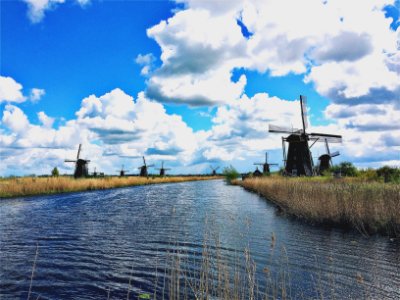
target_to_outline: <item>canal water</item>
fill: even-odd
[[[366,237],[354,232],[347,232],[308,225],[278,214],[275,207],[257,195],[246,191],[239,187],[226,185],[223,180],[213,180],[123,188],[118,189],[4,200],[0,200],[0,299],[27,299],[30,290],[30,299],[122,299],[153,298],[155,291],[158,299],[168,299],[174,291],[173,284],[182,286],[175,294],[184,293],[191,299],[200,289],[199,276],[207,269],[209,282],[216,282],[218,265],[223,264],[226,277],[238,275],[237,280],[231,279],[227,286],[241,285],[241,298],[251,297],[250,282],[255,284],[255,299],[268,295],[275,298],[288,297],[292,298],[381,299],[400,299],[400,244],[398,240],[380,236]]]

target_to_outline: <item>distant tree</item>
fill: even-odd
[[[383,177],[385,182],[400,182],[400,169],[388,166],[384,166],[376,170],[376,174],[377,173],[379,177]]]
[[[228,166],[230,167],[225,167],[223,171],[223,174],[228,182],[230,182],[235,179],[239,177],[240,175],[238,171],[232,166]]]
[[[340,172],[342,176],[356,177],[358,175],[358,171],[356,167],[350,162],[343,162],[338,165],[333,166],[331,169],[332,172],[337,173],[335,172]]]
[[[59,172],[57,167],[54,167],[52,171],[51,172],[51,173],[53,177],[58,177],[59,176]]]

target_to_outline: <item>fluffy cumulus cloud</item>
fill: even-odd
[[[0,76],[0,103],[3,102],[14,102],[18,103],[23,102],[27,99],[26,98],[22,93],[22,85],[14,80],[13,78],[5,76]]]
[[[59,5],[68,1],[69,0],[22,0],[27,3],[28,7],[28,16],[32,23],[37,23],[41,22],[45,15],[46,11],[54,9]],[[89,1],[91,0],[73,0],[77,3],[82,6],[86,5],[91,2]]]
[[[41,172],[48,173],[52,166],[57,166],[64,172],[71,172],[73,165],[69,166],[62,161],[66,158],[75,158],[77,145],[81,142],[84,146],[83,155],[92,159],[91,166],[109,173],[115,173],[115,169],[120,163],[126,166],[137,167],[141,164],[141,155],[149,156],[149,160],[156,162],[162,159],[168,161],[173,165],[178,165],[182,166],[189,165],[198,147],[196,136],[192,129],[182,120],[181,116],[167,113],[162,104],[149,100],[141,92],[136,99],[119,89],[115,89],[99,97],[92,95],[82,100],[81,107],[76,113],[76,118],[66,122],[56,128],[53,126],[55,119],[42,112],[38,113],[39,124],[33,124],[19,107],[8,104],[4,108],[0,129],[0,144],[2,160],[1,173],[15,172],[26,173]],[[30,164],[24,164],[24,168],[19,170],[10,167],[19,159],[23,160],[31,157]],[[137,172],[137,168],[130,171]]]
[[[218,106],[213,128],[200,136],[210,148],[200,154],[206,158],[241,157],[236,149],[260,149],[273,140],[260,129],[268,124],[268,110],[263,112],[263,104],[272,108],[278,121],[285,120],[285,115],[280,112],[282,102],[260,101],[260,94],[250,99],[243,93],[247,83],[246,71],[268,72],[270,76],[285,76],[291,73],[303,76],[304,82],[313,85],[318,93],[331,101],[325,112],[326,121],[332,124],[318,129],[344,133],[345,139],[343,146],[345,158],[371,159],[374,148],[379,150],[379,160],[394,161],[397,149],[395,140],[399,136],[400,70],[400,28],[394,29],[390,24],[398,22],[385,15],[384,7],[397,4],[390,0],[365,1],[313,0],[306,3],[293,1],[232,1],[228,3],[217,1],[182,0],[184,7],[167,20],[162,21],[148,30],[147,35],[158,43],[161,49],[161,66],[152,73],[148,80],[147,93],[148,97],[164,102],[173,102],[192,105],[205,105]],[[245,71],[240,80],[233,80],[232,73],[239,68]]]

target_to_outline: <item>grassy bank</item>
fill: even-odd
[[[258,193],[278,205],[284,212],[313,223],[338,225],[354,228],[365,234],[379,232],[395,236],[400,236],[400,184],[386,184],[378,182],[369,182],[353,178],[334,179],[320,178],[286,178],[278,177],[251,178],[243,181],[235,180],[233,184],[239,185],[251,191]]]
[[[147,178],[143,177],[109,177],[99,178],[75,179],[71,177],[49,177],[45,178],[39,177],[27,177],[7,179],[0,179],[0,198],[9,198],[14,197],[38,195],[59,193],[79,191],[106,189],[131,186],[164,183],[173,183],[189,181],[217,179],[219,177],[205,176],[173,176],[169,177],[151,177]]]

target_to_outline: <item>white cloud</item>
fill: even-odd
[[[49,10],[55,9],[58,5],[66,2],[68,0],[23,0],[28,6],[28,16],[32,23],[37,23],[41,22],[45,15],[45,12]],[[75,0],[79,5],[84,6],[90,3],[91,0]]]
[[[38,117],[41,122],[45,128],[51,128],[53,125],[55,119],[46,115],[43,111],[42,111],[38,113]]]
[[[45,95],[45,90],[43,89],[36,88],[32,88],[31,90],[30,97],[29,97],[31,101],[35,102],[39,101],[42,97],[43,96]]]
[[[14,80],[14,79],[10,77],[0,76],[0,103],[3,102],[14,102],[18,103],[26,101],[26,97],[23,96],[22,91],[22,85]]]

